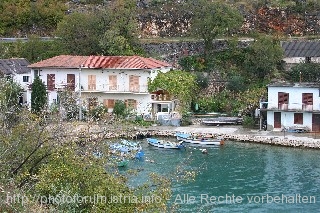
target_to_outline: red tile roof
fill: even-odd
[[[161,61],[151,58],[146,58],[138,56],[90,56],[84,65],[84,67],[92,68],[121,69],[152,69],[164,67],[171,67],[172,65],[165,62]]]
[[[172,65],[165,62],[161,61],[151,58],[146,58],[138,56],[79,56],[63,55],[54,57],[30,65],[27,67],[36,68],[52,67],[59,68],[78,68],[81,66],[94,69],[102,69],[100,68],[109,69],[153,69],[165,67],[172,67]]]
[[[90,57],[88,56],[81,56],[63,55],[59,55],[61,56],[56,56],[52,58],[47,59],[33,64],[31,64],[27,67],[36,68],[52,67],[59,68],[78,68],[85,63],[85,61]]]

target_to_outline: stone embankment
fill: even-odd
[[[320,149],[320,139],[315,139],[316,134],[292,133],[291,134],[287,133],[267,131],[250,130],[246,130],[239,126],[233,127],[205,127],[198,125],[194,125],[187,127],[180,127],[162,126],[146,128],[135,128],[128,130],[112,130],[105,128],[98,127],[91,129],[90,134],[90,138],[94,140],[100,138],[120,138],[141,139],[147,137],[175,137],[175,133],[180,132],[194,134],[209,135],[213,137],[223,137],[227,141],[234,141],[248,143],[256,143],[290,147],[311,148],[316,149]]]
[[[213,137],[222,137],[226,140],[242,142],[248,142],[266,144],[282,146],[296,147],[320,149],[320,139],[315,139],[307,137],[295,137],[287,136],[289,137],[273,136],[261,136],[257,135],[235,134],[234,133],[228,134],[223,134],[201,133],[204,135],[209,135]],[[151,131],[140,131],[135,134],[140,135],[149,136],[171,137],[175,137],[175,135],[176,131],[172,131],[168,130],[167,131],[161,130],[153,130]],[[196,132],[186,132],[184,133],[196,134]]]

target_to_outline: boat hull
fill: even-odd
[[[184,147],[182,144],[179,144],[171,142],[166,142],[152,138],[147,138],[148,144],[155,147],[167,149],[180,149]]]
[[[185,143],[195,144],[200,145],[222,145],[224,144],[224,140],[221,138],[192,138],[191,136],[181,135],[181,136],[177,134],[176,136],[177,140],[182,141]]]

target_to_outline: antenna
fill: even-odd
[[[302,75],[301,70],[299,74],[300,74],[300,85],[302,81]]]

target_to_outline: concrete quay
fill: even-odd
[[[164,136],[170,136],[174,137],[176,132],[181,132],[195,134],[210,135],[223,137],[226,140],[242,142],[248,142],[266,144],[282,146],[295,147],[307,148],[320,149],[320,133],[293,133],[274,131],[262,131],[256,130],[246,129],[241,126],[210,126],[192,125],[190,126],[181,127],[165,126],[154,126],[147,128],[143,129],[139,129],[136,134],[139,135]]]

